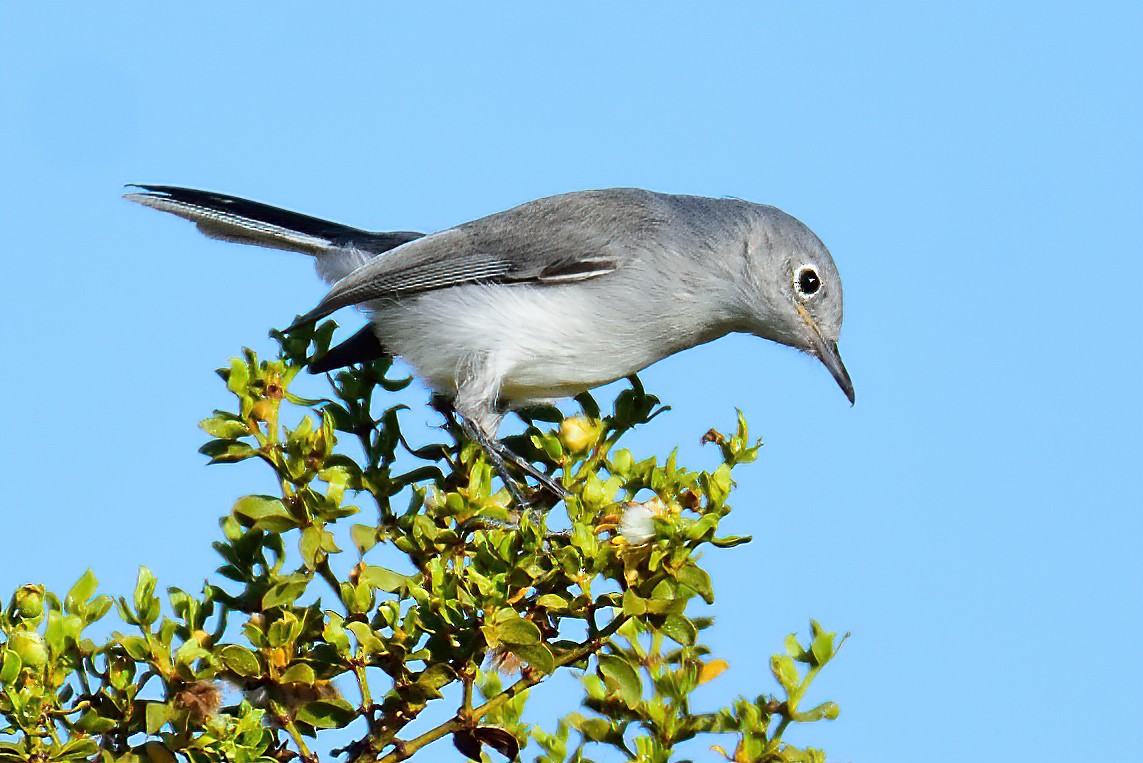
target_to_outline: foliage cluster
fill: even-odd
[[[201,422],[211,439],[201,450],[215,464],[259,459],[273,471],[278,494],[243,496],[222,520],[220,577],[195,594],[168,587],[165,606],[146,567],[130,597],[99,595],[94,574],[86,573],[62,599],[33,583],[16,590],[0,619],[0,763],[31,761],[316,761],[318,735],[336,728],[348,760],[395,763],[446,737],[469,759],[502,754],[514,759],[531,741],[536,763],[581,763],[601,747],[615,748],[624,758],[658,762],[679,759],[679,744],[705,734],[730,739],[713,748],[734,761],[824,761],[821,751],[794,747],[782,738],[788,725],[837,717],[833,702],[802,708],[806,688],[841,644],[814,622],[806,644],[791,636],[770,663],[779,691],[700,713],[692,707],[692,692],[727,669],[698,639],[711,620],[694,612],[697,601],[714,602],[713,582],[699,562],[703,549],[736,547],[750,538],[718,535],[720,521],[731,511],[732,470],[758,454],[741,414],[732,437],[711,430],[704,439],[720,448],[722,463],[712,471],[687,471],[675,459],[638,458],[618,442],[663,409],[634,379],[605,416],[590,395],[577,398],[583,414],[565,418],[555,409],[526,412],[526,431],[510,439],[510,446],[561,481],[571,495],[550,513],[542,495],[528,509],[514,505],[481,451],[451,422],[442,429],[444,441],[413,448],[400,433],[399,406],[383,408],[385,393],[406,387],[385,360],[334,375],[331,399],[305,400],[288,391],[310,352],[327,348],[334,326],[327,322],[310,334],[278,335],[280,357],[261,361],[249,350],[220,373],[238,404]],[[549,725],[524,720],[530,688],[562,672],[577,677],[583,688],[578,707]],[[369,501],[371,520],[344,528],[362,500]],[[114,609],[123,626],[97,641],[88,634],[112,629],[103,619]],[[409,737],[405,728],[416,719],[437,719],[428,731]]]

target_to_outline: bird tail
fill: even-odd
[[[345,275],[344,267],[323,267],[322,259],[345,259],[341,256],[327,257],[322,255],[343,255],[350,250],[365,260],[425,235],[417,232],[370,232],[245,199],[207,191],[165,185],[131,185],[140,191],[125,194],[124,198],[189,220],[206,236],[227,241],[305,253],[319,258],[319,271],[326,280],[332,282]]]

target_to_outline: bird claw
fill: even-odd
[[[546,492],[551,494],[557,502],[567,497],[569,492],[549,475],[539,469],[498,440],[491,438],[476,425],[463,416],[459,416],[461,427],[467,436],[479,445],[487,456],[509,492],[515,504],[521,508],[530,508],[539,504],[538,497]],[[527,485],[525,480],[518,479],[507,469],[510,462],[539,484],[538,489],[530,495],[526,495],[523,490]],[[550,509],[550,505],[542,509],[546,511]]]

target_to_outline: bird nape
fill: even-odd
[[[436,395],[450,402],[464,433],[484,450],[518,505],[528,504],[525,480],[510,473],[514,467],[559,499],[567,493],[560,484],[496,439],[504,412],[559,400],[635,373],[664,357],[733,332],[748,333],[802,350],[822,361],[852,404],[854,388],[836,347],[842,324],[842,284],[830,252],[806,225],[775,207],[734,199],[662,194],[638,189],[584,191],[543,198],[434,233],[365,231],[233,196],[179,187],[143,185],[127,199],[188,219],[209,237],[309,254],[330,291],[300,322],[312,322],[350,305],[368,313],[369,325],[309,364],[318,373],[388,355],[401,357]]]

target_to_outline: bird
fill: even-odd
[[[561,498],[564,488],[496,438],[502,418],[508,411],[554,402],[633,374],[666,357],[735,332],[750,334],[803,351],[823,363],[852,405],[855,389],[837,348],[843,317],[842,283],[831,253],[805,223],[773,206],[738,199],[669,194],[633,188],[579,191],[541,198],[434,233],[366,231],[230,195],[169,185],[131,185],[125,199],[190,220],[208,237],[313,255],[317,273],[331,288],[314,308],[297,319],[291,328],[312,323],[351,305],[365,310],[370,322],[348,340],[309,362],[309,371],[318,373],[387,356],[401,357],[434,393],[449,401],[466,435],[484,449],[515,500],[529,502],[507,466],[510,462]]]

